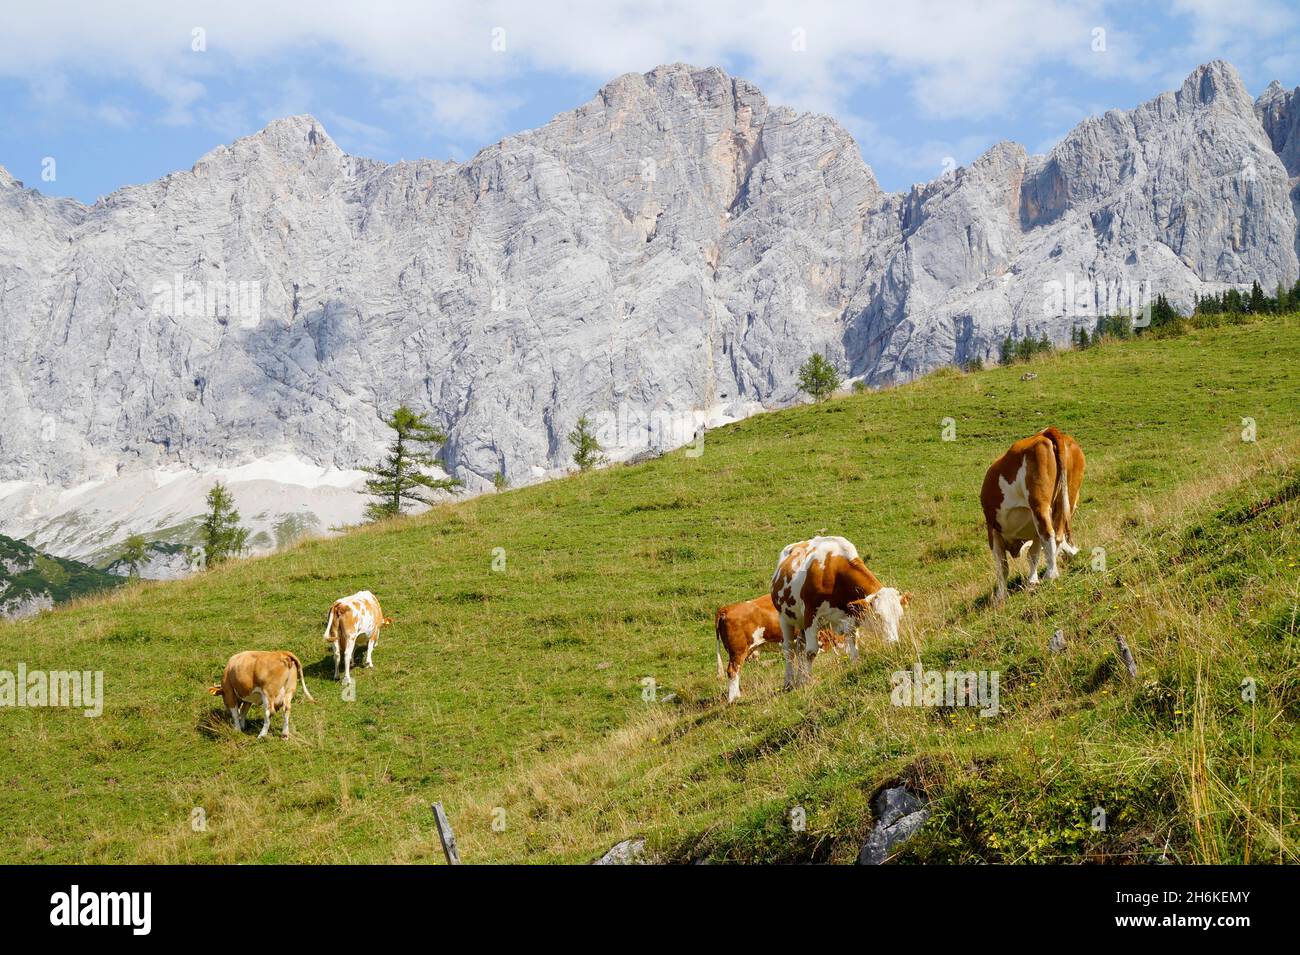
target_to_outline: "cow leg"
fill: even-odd
[[[1028,560],[1030,567],[1030,573],[1027,582],[1028,586],[1036,586],[1039,582],[1039,577],[1038,570],[1042,548],[1041,542],[1037,539],[1030,542],[1030,546],[1028,554]]]
[[[367,646],[367,650],[364,667],[368,668],[373,668],[372,656],[374,647],[377,642],[377,634],[375,634],[370,636]]]
[[[734,702],[740,695],[739,673],[744,659],[743,655],[739,658],[729,651],[729,662],[726,669],[727,681],[727,703]]]
[[[1034,513],[1034,521],[1038,539],[1037,543],[1040,544],[1046,560],[1046,580],[1055,580],[1059,575],[1056,562],[1056,539],[1050,511],[1045,509]],[[1035,578],[1036,576],[1036,559],[1035,561]]]
[[[1059,578],[1059,570],[1057,564],[1057,545],[1054,537],[1050,536],[1044,541],[1044,547],[1046,563],[1046,579],[1053,580]]]
[[[348,683],[352,682],[350,671],[355,650],[355,635],[351,635],[347,638],[345,650],[343,654],[344,670],[343,682]]]
[[[263,726],[257,738],[262,738],[266,736],[269,730],[273,711],[273,707],[268,695],[265,690],[259,687],[258,690],[261,696],[265,714]]]
[[[811,681],[813,663],[820,650],[818,635],[820,628],[819,623],[815,620],[804,632],[804,663],[806,667],[806,671],[801,672],[801,683],[807,683]]]
[[[989,543],[995,564],[996,582],[995,598],[997,603],[1001,603],[1007,599],[1007,553],[1000,535],[990,532]]]
[[[1057,529],[1058,533],[1057,542],[1057,554],[1072,557],[1078,553],[1078,548],[1074,545],[1073,540],[1071,521],[1067,519],[1062,522],[1058,522]]]
[[[232,720],[237,730],[242,731],[243,729],[243,721],[239,706],[229,707],[229,711],[232,717]]]
[[[288,738],[290,734],[290,725],[291,701],[285,703],[284,710],[284,721],[282,731],[282,738]]]
[[[338,681],[339,677],[340,658],[341,656],[339,641],[335,639],[332,643],[334,662],[334,679]]]
[[[781,619],[782,635],[782,650],[785,664],[783,689],[787,691],[794,689],[795,635],[795,624],[782,615]]]

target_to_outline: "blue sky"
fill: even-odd
[[[1004,0],[988,2],[840,2],[584,0],[561,4],[504,0],[458,3],[373,0],[366,2],[183,4],[138,0],[124,9],[54,0],[9,16],[0,41],[0,164],[32,188],[89,202],[120,187],[188,168],[212,147],[255,132],[275,117],[310,111],[346,152],[388,161],[426,157],[460,160],[509,133],[532,128],[587,101],[608,79],[668,62],[716,65],[756,82],[774,102],[830,114],[849,129],[884,187],[899,190],[943,173],[945,161],[966,164],[997,140],[1012,139],[1044,152],[1080,119],[1112,107],[1128,108],[1178,84],[1198,64],[1220,57],[1235,63],[1253,95],[1276,77],[1289,87],[1300,84],[1300,8],[1278,0],[1175,0],[1154,4]]]

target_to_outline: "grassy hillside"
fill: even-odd
[[[869,795],[900,776],[930,794],[935,814],[899,861],[1296,861],[1300,694],[1299,593],[1300,321],[1295,316],[1043,358],[1027,366],[936,375],[906,387],[757,417],[708,435],[702,457],[681,454],[483,498],[167,584],[144,584],[0,630],[0,667],[104,669],[105,715],[95,720],[64,710],[0,710],[8,742],[0,758],[8,792],[0,807],[7,861],[431,862],[441,857],[428,803],[446,804],[467,861],[587,861],[621,838],[642,834],[665,859],[852,860],[870,824]],[[860,665],[823,655],[808,689],[781,694],[779,652],[746,666],[740,703],[722,705],[711,625],[716,605],[763,592],[781,546],[822,530],[850,537],[879,577],[916,594],[897,647],[866,646]],[[977,500],[985,467],[1014,440],[1051,422],[1075,435],[1089,458],[1075,535],[1082,549],[1060,580],[989,606],[993,576]],[[297,703],[289,741],[237,734],[205,691],[234,650],[284,647],[302,655],[316,703]],[[357,701],[342,700],[321,635],[330,600],[365,586],[397,620],[378,644],[375,669],[357,671]],[[1001,715],[983,720],[968,709],[904,709],[890,705],[889,675],[919,659],[929,668],[1000,671]],[[1140,673],[1132,681],[1114,653],[1118,633],[1133,647]],[[807,813],[807,830],[793,833],[787,819],[796,804]],[[1056,628],[1067,634],[1064,653],[1046,651]],[[1246,676],[1259,685],[1253,705],[1238,690]],[[1258,440],[1242,441],[1243,417],[1255,419]],[[1106,831],[1092,830],[1093,807],[1106,809]],[[1095,547],[1105,548],[1105,572],[1089,567]],[[955,420],[956,441],[941,440],[943,418]],[[655,680],[657,702],[643,700],[644,678]],[[205,810],[206,832],[191,827],[193,809]]]
[[[0,534],[0,617],[34,599],[47,598],[55,604],[121,585],[121,578],[76,561],[43,554],[21,541]]]

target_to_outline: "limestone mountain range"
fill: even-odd
[[[1160,293],[1186,309],[1197,292],[1297,280],[1300,91],[1274,84],[1253,100],[1232,65],[1218,60],[1195,69],[1178,90],[1082,122],[1044,156],[1002,141],[971,163],[904,192],[882,191],[853,138],[834,119],[770,104],[755,85],[717,69],[672,65],[616,78],[580,107],[486,148],[464,163],[425,160],[390,164],[345,154],[312,116],[286,117],[155,182],[123,188],[91,205],[42,195],[0,171],[0,531],[52,553],[107,565],[127,533],[141,531],[160,541],[155,576],[182,572],[174,544],[188,540],[214,476],[229,481],[259,549],[360,518],[359,465],[374,462],[387,438],[379,416],[401,402],[427,412],[449,434],[442,459],[470,492],[488,490],[499,471],[517,485],[564,472],[572,456],[566,437],[580,413],[592,416],[615,459],[688,442],[699,428],[798,400],[796,369],[813,352],[824,352],[848,378],[883,387],[952,363],[994,358],[1003,337],[1045,334],[1059,343],[1102,312]]]

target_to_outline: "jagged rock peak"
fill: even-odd
[[[1239,109],[1253,109],[1253,102],[1236,68],[1226,60],[1216,59],[1198,67],[1189,74],[1177,95],[1181,103],[1194,102],[1207,105],[1225,100],[1231,107]]]

